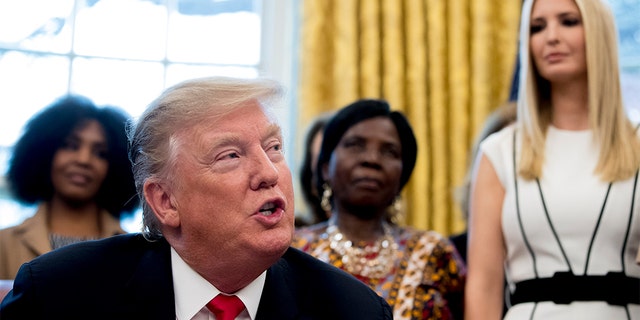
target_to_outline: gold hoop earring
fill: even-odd
[[[332,190],[330,186],[326,183],[324,183],[322,187],[323,187],[323,190],[321,202],[321,208],[326,212],[327,216],[331,215],[332,208],[331,203]]]
[[[394,200],[392,204],[388,208],[387,212],[387,216],[388,222],[398,226],[403,219],[402,200],[400,195],[397,195]]]

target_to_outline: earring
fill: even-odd
[[[403,218],[402,204],[402,200],[400,195],[397,195],[394,200],[392,204],[388,207],[387,214],[387,221],[395,225],[399,225]]]
[[[330,202],[332,194],[332,190],[330,186],[326,183],[324,183],[322,187],[323,187],[323,191],[322,195],[321,204],[322,209],[327,213],[327,216],[330,216],[332,209],[331,202]]]

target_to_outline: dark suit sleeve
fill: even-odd
[[[388,304],[384,299],[380,297],[383,313],[383,319],[388,320],[393,320],[392,308]]]
[[[94,241],[86,241],[66,246],[52,251],[32,260],[21,267],[14,282],[13,290],[9,293],[0,306],[1,319],[87,319],[175,319],[175,308],[170,259],[170,249],[168,243],[163,240],[149,242],[140,234],[127,234]]]
[[[31,270],[29,264],[25,264],[21,266],[14,282],[13,289],[9,292],[0,305],[0,319],[6,320],[17,319],[43,319],[44,317],[38,304],[36,304],[34,296],[37,293],[31,280]]]

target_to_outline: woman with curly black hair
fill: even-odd
[[[127,141],[125,129],[129,116],[120,109],[113,107],[98,107],[90,100],[81,96],[70,95],[61,98],[30,119],[14,148],[7,175],[8,184],[16,200],[25,204],[38,204],[38,209],[34,216],[26,220],[20,225],[0,230],[0,279],[13,279],[21,264],[47,252],[68,244],[85,240],[102,238],[126,232],[120,226],[120,217],[133,212],[138,205],[130,163],[127,157]]]

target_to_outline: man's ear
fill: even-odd
[[[143,190],[146,201],[154,212],[161,224],[171,227],[178,227],[180,224],[180,218],[175,201],[171,193],[171,189],[159,182],[147,180],[144,184]]]

